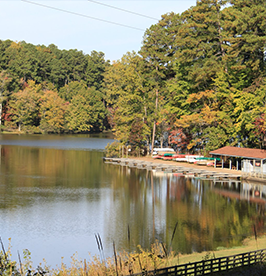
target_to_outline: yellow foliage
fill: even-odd
[[[13,41],[10,46],[11,48],[16,49],[21,49],[21,44],[19,41],[18,43]]]
[[[200,100],[204,100],[202,101],[206,100],[211,99],[214,97],[214,91],[212,90],[204,90],[206,91],[202,91],[197,93],[191,93],[193,94],[189,95],[188,100],[187,98],[188,103],[198,102]]]
[[[164,267],[169,266],[169,261],[174,258],[174,253],[171,251],[166,257],[162,244],[157,241],[151,246],[151,250],[145,250],[138,246],[138,252],[129,253],[125,252],[116,253],[116,257],[110,258],[103,260],[96,256],[92,257],[90,261],[79,261],[75,255],[72,258],[72,262],[69,268],[63,263],[62,263],[60,268],[50,271],[50,275],[58,275],[62,276],[67,275],[96,276],[100,275],[104,276],[109,275],[109,276],[124,275],[128,275],[134,273],[138,273],[156,269]]]

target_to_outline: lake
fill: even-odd
[[[220,182],[181,176],[171,173],[159,173],[103,163],[104,147],[113,141],[111,134],[77,135],[13,135],[1,134],[0,139],[1,154],[0,191],[0,236],[7,249],[10,237],[14,260],[19,250],[21,257],[25,249],[29,250],[34,266],[46,259],[47,264],[55,268],[63,262],[70,266],[71,258],[75,253],[78,259],[89,259],[95,255],[105,258],[113,255],[113,241],[118,251],[134,251],[139,244],[144,248],[149,248],[156,240],[165,243],[167,248],[172,247],[176,252],[187,253],[213,250],[219,247],[230,247],[240,245],[244,238],[253,234],[254,225],[258,232],[264,231],[265,197],[264,185],[235,182]],[[103,246],[103,251],[99,252],[95,236],[100,236]],[[259,196],[254,196],[254,190],[259,190]]]

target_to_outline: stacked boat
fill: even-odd
[[[220,161],[220,158],[217,158],[205,157],[201,155],[183,154],[178,154],[171,148],[154,148],[153,154],[153,158],[156,159],[168,160],[180,162],[185,162],[200,165],[210,166],[214,166],[216,162]]]
[[[169,160],[173,160],[179,156],[175,153],[174,149],[170,148],[154,148],[153,154],[153,158],[156,159]]]
[[[199,165],[211,166],[215,166],[215,163],[218,164],[217,162],[221,161],[221,159],[219,158],[203,157],[199,157],[201,158],[196,158],[195,162],[193,163]]]

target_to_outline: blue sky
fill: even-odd
[[[0,24],[1,28],[0,35],[1,40],[10,39],[14,41],[23,41],[37,45],[44,45],[55,44],[60,49],[75,49],[83,51],[86,54],[90,54],[93,50],[105,52],[105,58],[113,61],[121,58],[126,52],[139,51],[141,46],[144,33],[152,24],[156,24],[163,14],[170,12],[181,13],[190,7],[196,5],[196,0],[123,0],[117,1],[107,0],[83,1],[73,0],[68,1],[60,0],[55,0],[51,1],[47,0],[0,0]],[[105,6],[104,5],[108,5],[150,17],[155,19],[147,18]],[[122,26],[101,21],[91,18],[92,17],[127,26]]]

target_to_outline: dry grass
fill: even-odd
[[[113,276],[122,275],[129,275],[133,273],[143,272],[169,266],[200,261],[207,257],[210,258],[215,258],[233,255],[266,248],[266,236],[262,236],[256,240],[253,238],[249,238],[244,241],[242,246],[233,248],[221,248],[217,251],[209,252],[196,253],[185,255],[175,255],[173,251],[168,254],[164,246],[157,242],[153,245],[150,251],[143,250],[139,245],[137,252],[129,254],[125,252],[116,253],[114,258],[109,258],[102,262],[99,257],[94,257],[89,261],[78,261],[74,256],[72,259],[72,263],[69,269],[66,265],[62,264],[61,267],[54,270],[50,270],[50,275],[60,275],[64,276],[75,275],[87,276],[100,275],[100,276],[107,275]]]
[[[139,246],[137,252],[131,253],[130,254],[126,252],[116,253],[114,258],[108,258],[103,261],[101,261],[99,257],[94,257],[89,261],[78,261],[73,255],[71,266],[67,267],[64,263],[59,268],[50,270],[50,274],[55,275],[67,276],[72,275],[90,276],[97,275],[101,276],[108,275],[112,276],[121,275],[129,275],[135,273],[142,272],[159,268],[169,266],[169,261],[175,257],[172,251],[166,257],[164,246],[157,242],[152,246],[150,251],[146,251]]]

